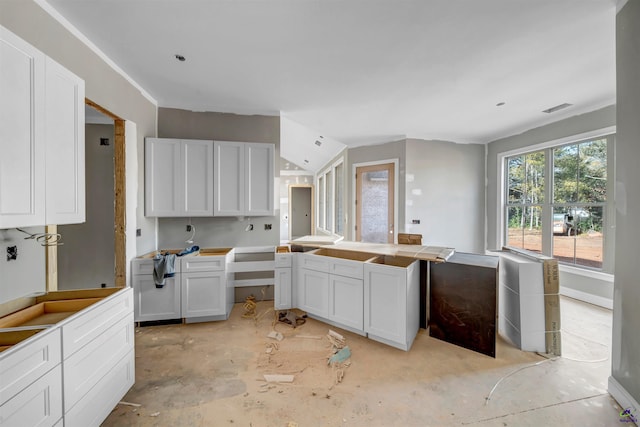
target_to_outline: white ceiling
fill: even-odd
[[[164,107],[249,114],[280,114],[315,133],[352,147],[406,138],[436,139],[465,143],[484,143],[567,117],[615,103],[615,0],[160,0],[40,0],[53,7]],[[316,137],[301,141],[283,139],[283,152],[290,152],[289,160],[301,165]],[[541,111],[562,103],[574,104],[566,109],[548,115]],[[175,53],[187,57],[183,63],[176,60]]]

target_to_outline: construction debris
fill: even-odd
[[[268,382],[290,383],[294,381],[294,375],[272,374],[264,374],[264,379]]]
[[[282,341],[284,338],[283,334],[279,332],[273,330],[266,336],[269,338],[275,339],[278,341]]]
[[[137,407],[141,407],[142,405],[137,403],[133,403],[124,401],[121,401],[117,403],[121,405],[123,405]]]
[[[345,346],[330,357],[328,361],[328,364],[332,365],[336,363],[342,363],[349,359],[351,356],[351,352],[349,347]]]
[[[257,304],[255,303],[256,299],[254,295],[250,295],[246,297],[245,302],[243,305],[245,312],[242,316],[242,317],[247,318],[256,318],[257,314],[256,313]]]
[[[327,338],[332,345],[336,351],[341,349],[345,347],[346,345],[346,341],[344,337],[340,334],[334,331],[330,330],[329,331],[327,335]]]
[[[286,324],[295,328],[305,323],[306,321],[306,314],[299,316],[295,311],[291,310],[285,311],[279,311],[277,315],[278,317],[278,322]]]

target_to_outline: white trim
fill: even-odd
[[[305,170],[280,170],[280,176],[308,176],[313,177],[313,173]]]
[[[601,296],[595,295],[574,289],[568,287],[560,286],[559,293],[562,295],[591,304],[608,309],[613,310],[613,300]]]
[[[608,379],[608,391],[610,395],[614,398],[623,409],[631,409],[631,413],[636,419],[640,418],[640,414],[639,411],[640,405],[627,391],[612,375]]]
[[[361,167],[393,163],[394,165],[394,243],[397,243],[398,223],[398,209],[399,187],[399,158],[389,159],[372,161],[352,164],[352,173],[351,177],[352,185],[352,227],[351,231],[352,235],[352,240],[355,240],[356,232],[356,220],[357,216],[355,200],[356,200],[356,179],[355,179],[357,168]]]
[[[611,274],[573,266],[559,263],[560,271],[565,273],[578,275],[599,280],[610,283],[614,283],[615,276]]]
[[[155,106],[159,106],[157,100],[150,95],[147,91],[134,80],[89,39],[63,16],[46,0],[33,0],[37,4],[66,29],[83,43],[115,71],[128,81],[133,86],[140,91],[141,94]]]

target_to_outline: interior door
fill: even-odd
[[[313,202],[312,187],[309,185],[290,185],[289,188],[289,235],[290,239],[294,239],[313,234]]]
[[[395,232],[394,227],[394,187],[395,167],[393,163],[380,164],[356,167],[356,241],[372,243],[394,243]]]

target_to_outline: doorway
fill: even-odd
[[[395,243],[395,181],[396,161],[387,161],[379,163],[354,165],[355,171],[355,204],[356,214],[355,231],[356,241],[371,243]]]
[[[313,211],[313,187],[308,184],[294,184],[289,186],[289,239],[291,240],[308,235],[312,235],[314,230]]]
[[[113,128],[112,137],[109,142],[112,148],[111,185],[110,206],[105,208],[109,210],[109,214],[99,215],[108,218],[109,223],[102,226],[110,228],[111,232],[107,234],[110,242],[108,260],[90,259],[89,269],[97,263],[104,263],[100,270],[109,269],[112,274],[104,273],[99,277],[110,277],[110,279],[100,279],[96,276],[92,279],[74,277],[72,284],[60,283],[58,267],[61,261],[58,246],[48,246],[46,254],[47,290],[52,291],[60,289],[101,287],[103,282],[107,286],[126,287],[126,236],[125,232],[126,218],[126,179],[125,156],[125,120],[102,107],[90,100],[85,98],[85,104],[103,115],[106,123],[111,123]],[[81,238],[76,242],[69,241],[69,247],[76,246],[75,251],[89,248],[106,243],[93,237],[87,238],[87,234],[76,234]],[[46,231],[55,233],[65,226],[48,225]],[[87,222],[91,221],[90,214],[90,198],[87,196]],[[75,259],[71,263],[78,265],[86,261]],[[91,191],[90,183],[86,182],[86,192]],[[62,280],[66,280],[63,273]],[[90,179],[88,174],[85,179]],[[108,220],[101,218],[103,222]]]

